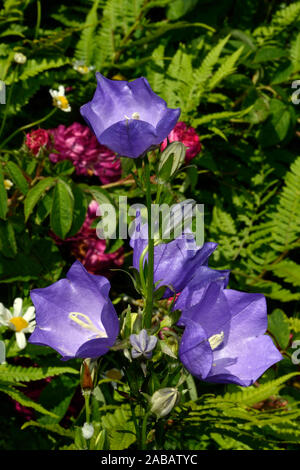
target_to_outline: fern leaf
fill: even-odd
[[[95,48],[95,33],[98,21],[97,11],[98,9],[99,0],[95,0],[92,7],[87,16],[86,19],[81,36],[76,46],[75,53],[75,58],[78,60],[83,61],[85,65],[92,65]]]
[[[263,401],[270,397],[270,396],[278,393],[282,385],[293,377],[300,374],[296,373],[290,373],[279,378],[262,384],[257,387],[252,386],[245,389],[239,392],[233,393],[227,393],[222,397],[218,397],[217,400],[232,401],[241,405],[245,405],[249,406],[253,405],[258,402]]]
[[[273,247],[279,251],[283,252],[290,249],[299,242],[300,232],[300,219],[299,215],[300,209],[300,158],[299,156],[291,166],[290,171],[286,174],[285,181],[285,185],[282,190],[276,212],[273,217],[274,229],[273,234],[274,240]]]
[[[68,367],[47,367],[49,368],[30,367],[14,366],[7,364],[0,366],[0,379],[4,379],[8,381],[15,382],[26,382],[36,380],[40,380],[49,377],[51,377],[67,373],[78,374],[78,370]]]
[[[8,387],[6,386],[0,385],[0,392],[2,392],[6,394],[21,404],[21,405],[32,408],[41,413],[44,414],[48,415],[55,418],[58,418],[55,414],[47,410],[41,405],[33,401],[25,395],[18,390],[12,387]]]
[[[208,85],[208,90],[212,90],[213,89],[225,78],[234,72],[236,68],[236,64],[242,52],[243,52],[244,46],[241,46],[240,48],[236,50],[233,54],[227,57],[226,58],[223,63],[212,77]]]
[[[56,423],[48,424],[43,424],[39,422],[35,421],[29,421],[25,423],[24,423],[21,428],[23,430],[29,427],[37,427],[54,433],[64,437],[74,438],[74,431],[70,429],[65,428]]]

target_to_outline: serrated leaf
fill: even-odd
[[[74,438],[74,431],[70,429],[65,428],[56,423],[48,424],[42,424],[36,421],[29,421],[25,423],[24,423],[21,428],[23,430],[29,427],[37,427],[54,433],[64,437]]]
[[[24,204],[24,207],[25,221],[27,221],[33,210],[35,206],[44,193],[48,190],[54,185],[56,180],[52,177],[48,177],[40,181],[28,191]]]
[[[290,333],[288,318],[283,311],[279,309],[275,309],[272,314],[268,316],[268,330],[275,338],[281,348],[284,349],[288,346]]]
[[[130,420],[131,416],[130,409],[128,405],[122,405],[113,413],[108,413],[102,417],[102,423],[103,427],[108,433],[109,442],[110,450],[120,450],[127,449],[130,445],[136,441],[135,429],[134,424],[132,420]]]
[[[44,368],[36,367],[29,367],[15,366],[8,364],[0,365],[0,379],[4,378],[11,382],[26,382],[33,381],[68,373],[72,374],[76,374],[80,373],[77,370],[70,367],[42,367]]]
[[[13,181],[19,190],[25,195],[27,194],[29,187],[26,179],[23,174],[21,170],[14,162],[11,161],[7,162],[6,167],[5,167],[8,172],[10,177]]]
[[[50,217],[50,225],[55,234],[62,239],[64,239],[71,228],[73,219],[74,197],[70,187],[68,184],[61,180],[59,180],[56,185],[54,190],[53,197],[51,212]]]
[[[39,412],[43,414],[46,414],[56,418],[57,417],[54,413],[50,412],[44,408],[44,407],[37,403],[33,401],[25,395],[16,389],[12,387],[10,388],[6,386],[2,386],[0,383],[0,392],[2,392],[6,394],[21,404],[21,405],[32,408]]]

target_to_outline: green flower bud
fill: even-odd
[[[150,400],[151,408],[151,412],[155,414],[159,418],[163,417],[170,413],[173,408],[179,403],[180,399],[180,393],[177,388],[173,388],[167,387],[168,388],[163,388],[159,390],[154,393]]]
[[[184,144],[176,141],[167,146],[166,149],[162,153],[158,165],[158,180],[161,184],[168,181],[173,174],[179,169],[185,160],[186,148]]]

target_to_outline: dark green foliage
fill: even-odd
[[[61,239],[75,235],[83,224],[90,199],[117,205],[118,195],[127,196],[129,204],[140,201],[142,192],[131,173],[131,161],[122,161],[124,184],[101,188],[98,179],[78,178],[70,162],[50,163],[46,150],[34,157],[24,145],[24,134],[39,127],[47,129],[82,121],[78,108],[93,96],[96,84],[94,70],[112,78],[132,79],[145,75],[155,92],[165,99],[169,107],[181,107],[181,120],[197,129],[203,149],[185,171],[179,173],[164,189],[164,202],[180,201],[189,197],[205,205],[205,239],[220,244],[211,258],[211,267],[231,270],[230,288],[251,292],[261,292],[266,296],[269,314],[268,332],[284,356],[283,360],[264,374],[258,382],[246,389],[233,385],[205,385],[189,375],[181,385],[182,401],[173,411],[167,424],[150,417],[148,427],[148,449],[210,449],[242,450],[299,449],[299,364],[291,359],[296,351],[293,342],[300,340],[299,291],[300,206],[299,105],[295,100],[298,96],[291,83],[300,78],[300,2],[244,0],[105,0],[62,2],[5,0],[0,15],[0,80],[6,83],[6,105],[0,105],[0,301],[9,307],[17,296],[29,300],[29,289],[46,286],[56,281],[65,273],[73,258],[56,245],[50,231]],[[7,347],[7,364],[0,364],[0,449],[84,449],[88,446],[81,433],[83,400],[78,391],[80,361],[61,363],[53,352],[43,347],[29,345],[20,352],[13,337],[1,326],[0,337]],[[130,389],[123,378],[115,389],[104,371],[124,365],[123,353],[114,352],[101,361],[101,375],[92,396],[91,405],[95,433],[89,445],[95,449],[121,449],[140,446],[138,425],[142,422],[146,397],[139,398],[145,389],[144,375],[128,367],[127,377]],[[162,344],[153,362],[148,387],[153,394],[159,387],[175,387],[179,377],[176,346],[172,342]],[[123,301],[124,294],[134,297],[132,285],[124,273],[113,273],[111,294],[129,332],[133,316]],[[54,110],[49,90],[61,84],[70,88],[67,96],[72,108],[70,113]],[[36,401],[26,394],[31,385],[52,376]],[[125,244],[125,267],[131,266],[130,248],[126,242],[116,240],[107,245],[107,253]],[[14,400],[34,412],[26,423],[15,411]],[[82,74],[73,68],[77,60],[94,69]],[[24,54],[27,59],[23,65],[14,61],[15,52]],[[14,185],[8,191],[4,180],[10,180]],[[76,412],[71,414],[73,399]]]

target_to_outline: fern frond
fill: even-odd
[[[8,364],[0,365],[0,380],[4,379],[11,382],[27,382],[36,380],[40,380],[49,377],[51,377],[67,373],[78,374],[78,370],[68,367],[48,367],[44,368],[34,367],[29,367],[15,366]]]
[[[244,389],[239,392],[230,393],[226,393],[223,397],[218,397],[214,400],[228,401],[236,403],[240,405],[245,405],[249,406],[253,405],[258,402],[263,401],[270,397],[270,396],[278,393],[283,384],[295,376],[300,374],[296,373],[291,373],[271,381],[261,384],[257,387],[251,386]]]
[[[212,90],[213,89],[224,79],[231,74],[236,70],[236,64],[242,52],[243,52],[244,46],[241,46],[240,48],[236,50],[233,54],[225,58],[225,59],[216,72],[212,77],[209,82],[208,85],[208,90]]]
[[[33,59],[28,60],[24,66],[20,75],[15,78],[13,74],[10,74],[5,81],[8,86],[14,81],[16,82],[23,81],[49,70],[59,68],[71,63],[70,59],[66,57],[59,57],[55,59],[43,59],[40,61]]]
[[[93,63],[93,59],[95,50],[95,32],[97,27],[98,21],[98,16],[97,12],[98,8],[99,0],[94,0],[92,7],[89,12],[86,18],[80,38],[76,46],[74,55],[77,60],[83,61],[85,65],[90,65]]]
[[[291,249],[299,243],[300,231],[300,219],[299,215],[300,211],[300,158],[299,156],[291,166],[290,170],[286,175],[285,180],[285,184],[281,192],[277,209],[273,216],[273,222],[274,226],[273,235],[274,243],[271,245],[276,249],[281,252]]]

